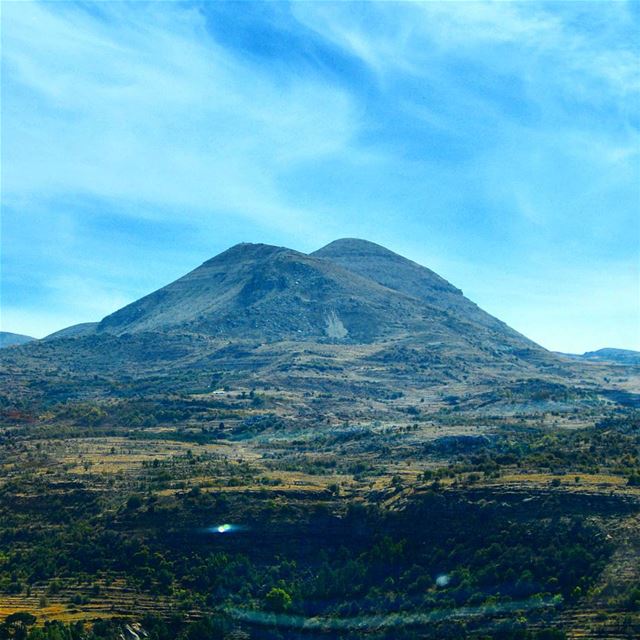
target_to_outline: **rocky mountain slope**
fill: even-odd
[[[388,288],[418,299],[433,308],[441,310],[482,326],[506,333],[514,337],[516,333],[499,320],[488,314],[464,296],[462,291],[452,285],[433,271],[372,242],[348,238],[335,241],[310,255],[328,260],[352,272],[372,280]]]
[[[230,339],[338,341],[347,344],[369,343],[389,338],[420,335],[433,341],[473,345],[509,352],[543,352],[538,346],[480,309],[458,290],[432,271],[370,242],[346,239],[334,242],[309,256],[286,248],[259,244],[240,244],[213,258],[180,279],[105,318],[97,327],[96,332],[119,335],[146,332],[185,332]]]
[[[384,336],[417,329],[425,313],[418,301],[332,263],[281,247],[257,244],[240,244],[215,257],[180,279],[105,318],[96,330],[117,335],[149,331],[198,333],[217,338],[244,339],[251,338],[265,341],[323,339],[367,342]]]

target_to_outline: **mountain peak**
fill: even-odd
[[[333,241],[312,254],[319,257],[325,257],[353,255],[363,255],[373,256],[377,255],[392,256],[397,256],[394,252],[380,245],[370,241],[357,238],[343,238]]]
[[[310,255],[330,261],[392,289],[411,295],[431,300],[433,296],[443,294],[458,295],[462,292],[431,270],[382,246],[366,240],[351,238],[345,238],[334,241]]]
[[[504,326],[500,321],[481,310],[472,302],[463,296],[462,291],[431,270],[382,246],[366,240],[351,238],[343,238],[330,243],[310,255],[328,261],[390,289],[418,299],[432,307],[467,319],[492,330],[505,331]]]
[[[219,263],[241,261],[245,260],[252,261],[266,259],[282,253],[298,253],[290,249],[279,246],[260,243],[254,243],[242,242],[233,246],[221,253],[206,261],[203,266],[213,263]]]

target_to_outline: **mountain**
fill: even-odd
[[[217,338],[255,339],[266,341],[293,340],[333,340],[348,343],[368,343],[386,338],[421,335],[431,340],[466,341],[501,350],[542,350],[538,346],[480,309],[457,289],[435,273],[380,246],[361,240],[346,239],[337,241],[310,255],[284,248],[260,244],[240,244],[215,257],[176,281],[106,317],[95,331],[119,335],[144,332],[182,332],[202,334]]]
[[[305,393],[322,390],[362,398],[424,393],[424,388],[443,388],[438,393],[451,393],[450,385],[477,385],[535,377],[562,379],[573,375],[570,361],[550,353],[479,308],[450,283],[432,271],[378,245],[362,240],[343,238],[309,255],[283,247],[243,242],[210,259],[186,275],[104,318],[99,324],[88,323],[63,330],[42,341],[14,349],[4,363],[11,372],[10,385],[37,388],[28,381],[47,372],[47,392],[61,398],[68,393],[104,393],[125,379],[130,390],[151,385],[176,390],[220,384],[259,388],[268,384]]]
[[[0,598],[10,599],[11,611],[32,608],[36,599],[17,580],[38,577],[37,592],[59,598],[36,614],[85,602],[87,576],[102,584],[87,607],[77,606],[73,617],[120,616],[106,631],[151,638],[136,624],[142,609],[164,617],[180,606],[185,589],[193,594],[189,608],[206,613],[213,592],[235,637],[263,637],[274,615],[270,595],[284,574],[294,612],[311,612],[313,625],[278,626],[277,637],[408,638],[399,625],[409,618],[415,637],[486,637],[515,611],[524,639],[530,602],[533,627],[563,638],[573,619],[587,620],[574,637],[593,637],[593,611],[602,612],[602,576],[620,576],[610,612],[622,626],[598,628],[622,638],[630,627],[623,605],[635,599],[633,561],[640,556],[638,470],[640,371],[603,362],[586,362],[550,353],[478,307],[438,274],[373,243],[345,238],[310,254],[262,244],[240,244],[209,260],[186,275],[95,323],[78,324],[37,341],[3,350],[0,359],[0,536],[11,555],[10,571],[0,572]],[[545,552],[534,580],[518,578],[527,560]],[[218,580],[218,566],[236,575],[242,566],[245,582]],[[159,584],[169,584],[157,610],[152,607]],[[394,580],[385,580],[387,565],[381,559],[392,554]],[[442,572],[473,581],[448,584]],[[136,580],[142,586],[134,594],[120,585]],[[61,575],[63,592],[46,588]],[[345,590],[343,577],[354,574],[353,590]],[[312,592],[311,607],[297,597]]]
[[[25,344],[30,342],[36,340],[36,339],[30,336],[8,332],[0,332],[0,348],[4,348],[12,346],[17,346]]]
[[[218,338],[258,339],[266,341],[320,339],[338,339],[363,342],[401,331],[415,330],[421,319],[422,312],[417,301],[332,263],[285,248],[259,244],[240,244],[222,253],[176,281],[108,316],[98,325],[97,331],[118,335],[151,331],[196,333]]]

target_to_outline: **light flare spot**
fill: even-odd
[[[445,587],[449,584],[450,580],[449,576],[445,574],[444,574],[437,576],[436,581],[435,581],[437,586],[440,587]]]

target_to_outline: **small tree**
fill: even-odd
[[[126,505],[128,510],[136,510],[140,508],[143,504],[143,500],[141,496],[137,494],[132,494],[128,499]]]
[[[291,606],[292,600],[291,596],[283,589],[278,587],[273,587],[266,596],[267,607],[272,611],[277,613],[281,613],[287,610]]]
[[[22,611],[11,614],[5,619],[4,624],[0,624],[0,637],[13,638],[17,640],[23,640],[27,638],[28,632],[28,628],[36,623],[36,618],[32,613]]]

